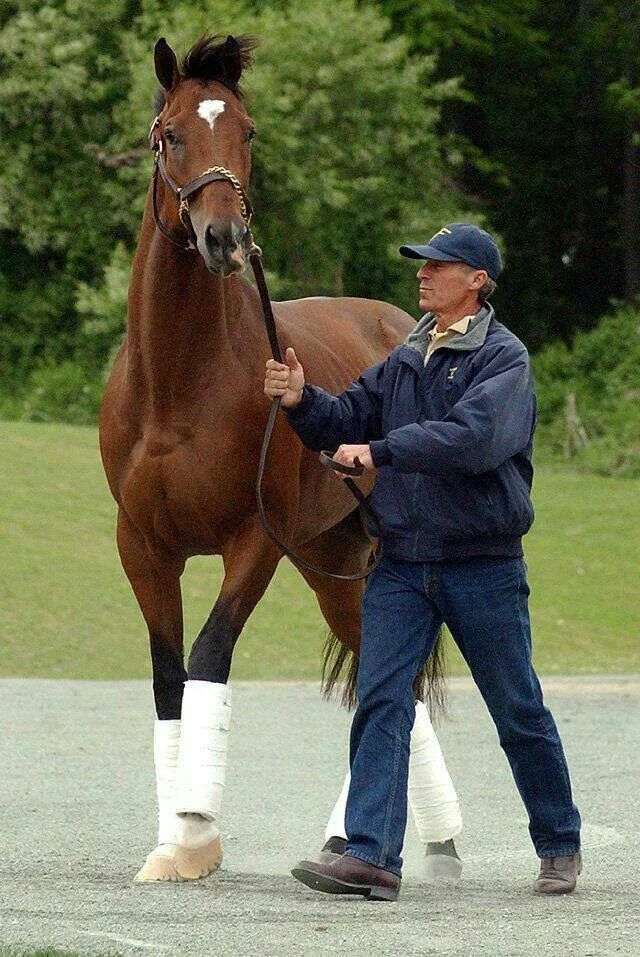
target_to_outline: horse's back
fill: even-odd
[[[415,326],[415,320],[404,311],[386,302],[352,297],[314,297],[272,303],[282,349],[292,344],[306,372],[308,380],[323,384],[325,388],[331,388],[331,380],[335,378],[335,385],[344,386],[364,369],[382,360],[398,345],[402,343]]]

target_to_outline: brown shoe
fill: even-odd
[[[330,863],[323,863],[304,860],[298,863],[291,872],[294,877],[312,889],[331,894],[349,894],[362,896],[370,900],[394,901],[398,899],[401,881],[400,877],[387,870],[371,865],[352,856],[344,854]]]
[[[582,865],[581,853],[577,851],[574,855],[541,859],[539,875],[535,883],[534,888],[537,893],[557,894],[570,893],[575,889],[578,875],[581,873]]]

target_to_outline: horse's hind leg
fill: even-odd
[[[461,867],[452,839],[461,832],[462,824],[459,802],[426,708],[422,702],[416,702],[416,721],[412,730],[409,769],[409,801],[420,840],[425,850],[425,877],[435,880],[459,876]],[[315,592],[323,615],[333,634],[349,650],[357,652],[360,643],[361,603],[365,581],[339,581],[299,569]],[[343,574],[353,573],[364,568],[371,550],[371,546],[356,511],[301,550],[302,556],[323,568]],[[319,860],[329,861],[344,850],[346,843],[344,819],[350,777],[348,771],[325,831],[325,842]],[[352,667],[349,680],[353,681],[356,670]]]
[[[139,881],[179,880],[174,862],[178,833],[178,820],[175,813],[175,781],[180,737],[183,684],[186,676],[183,663],[183,628],[180,577],[185,562],[150,554],[142,536],[121,509],[118,516],[117,541],[122,563],[148,627],[153,671],[153,686],[157,718],[154,727],[154,757],[158,804],[158,843],[135,878]]]

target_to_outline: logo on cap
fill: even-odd
[[[441,229],[433,235],[429,241],[430,242],[431,242],[436,238],[441,235],[445,235],[447,234],[451,235],[452,231],[446,227],[444,227]]]

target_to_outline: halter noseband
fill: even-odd
[[[246,225],[249,227],[253,213],[251,204],[240,182],[231,171],[221,166],[213,166],[206,170],[199,176],[181,187],[174,181],[167,169],[164,159],[164,149],[162,136],[159,130],[160,118],[158,114],[154,119],[149,132],[150,147],[154,154],[153,187],[153,210],[155,225],[162,234],[174,244],[185,250],[195,250],[197,246],[197,238],[191,222],[189,206],[189,198],[205,186],[212,182],[222,180],[230,183],[238,196],[242,215]],[[157,204],[157,192],[158,174],[159,172],[168,188],[172,191],[179,201],[179,218],[187,233],[187,243],[174,236],[161,222]]]

